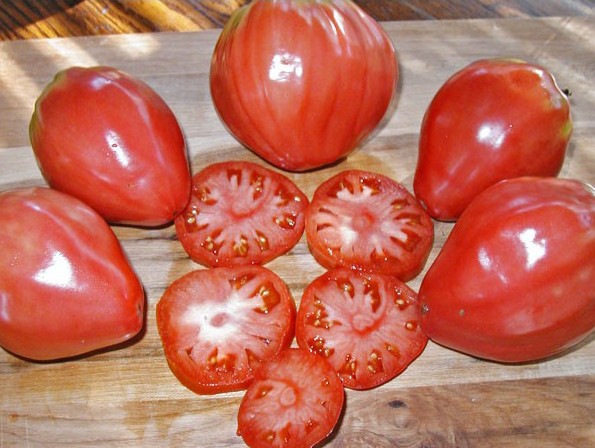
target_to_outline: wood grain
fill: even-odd
[[[351,400],[353,393],[348,395],[348,408],[341,423],[353,429],[349,432],[339,432],[333,441],[333,446],[372,447],[378,448],[411,447],[444,447],[473,448],[477,447],[512,448],[540,447],[563,448],[589,447],[593,440],[593,428],[595,405],[595,380],[591,375],[572,378],[550,378],[522,381],[494,381],[487,383],[411,388],[367,393],[365,399]],[[562,389],[566,391],[561,397],[557,392]]]
[[[0,40],[26,39],[44,37],[60,37],[169,31],[195,31],[222,27],[236,9],[249,2],[249,0],[58,0],[50,2],[46,0],[14,0],[0,2]],[[378,21],[452,19],[512,17],[577,16],[590,14],[595,4],[592,0],[569,0],[562,2],[555,0],[431,0],[354,0],[367,12]]]
[[[155,306],[165,288],[177,277],[199,267],[188,259],[176,238],[173,226],[153,230],[113,227],[145,287],[147,295],[147,326],[138,339],[116,350],[107,350],[69,362],[29,363],[0,350],[0,447],[225,447],[244,446],[236,434],[236,414],[241,392],[207,397],[195,395],[179,384],[167,367],[155,325]],[[372,391],[347,393],[347,406],[337,433],[324,445],[330,447],[595,447],[595,344],[592,337],[571,352],[544,362],[510,366],[480,361],[430,343],[420,358],[397,379]],[[304,174],[288,174],[310,198],[319,182],[344,169],[359,168],[384,173],[411,188],[415,166],[419,127],[424,110],[437,89],[455,70],[478,58],[506,55],[542,63],[555,74],[561,86],[570,89],[575,130],[561,175],[595,183],[595,47],[595,16],[565,18],[399,22],[384,23],[397,49],[402,77],[394,113],[373,138],[338,165]],[[197,33],[160,33],[0,42],[0,191],[21,186],[44,185],[30,148],[27,131],[35,99],[57,71],[72,65],[110,64],[127,71],[152,85],[174,110],[184,130],[194,172],[215,161],[234,159],[260,161],[228,135],[213,109],[208,90],[209,61],[219,30],[209,30]],[[304,239],[287,255],[267,264],[287,282],[297,302],[306,284],[323,272],[309,254]],[[434,259],[452,226],[436,222],[436,242],[428,264]],[[409,283],[417,291],[423,274]]]

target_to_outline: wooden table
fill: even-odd
[[[155,325],[155,305],[169,282],[197,266],[186,257],[171,227],[155,230],[113,227],[146,288],[148,307],[146,331],[139,341],[124,349],[106,352],[66,363],[29,363],[0,350],[0,447],[223,447],[244,446],[235,433],[235,420],[241,392],[204,397],[193,394],[178,383],[167,367]],[[421,357],[403,375],[383,386],[367,392],[347,391],[347,408],[335,435],[325,447],[595,447],[595,344],[592,338],[563,356],[538,363],[508,366],[477,360],[430,343]],[[561,175],[595,183],[595,46],[595,19],[592,14],[575,17],[383,22],[398,51],[402,79],[397,109],[384,128],[369,142],[341,164],[309,173],[289,175],[310,198],[318,183],[340,170],[357,167],[387,174],[411,188],[421,116],[436,90],[455,70],[478,58],[506,55],[538,61],[553,71],[562,87],[571,89],[575,132]],[[259,160],[227,134],[213,109],[208,92],[208,64],[219,29],[199,32],[136,34],[0,42],[0,190],[25,186],[44,185],[29,146],[27,129],[35,99],[57,71],[72,65],[106,64],[119,67],[148,82],[163,96],[177,115],[186,134],[193,171],[223,159]],[[287,281],[297,302],[306,284],[323,271],[310,256],[303,238],[293,252],[267,265]],[[434,259],[452,226],[436,222],[436,242],[428,264]],[[417,290],[423,274],[409,284]]]
[[[57,1],[37,0],[11,0],[0,2],[0,40],[25,39],[43,37],[63,37],[165,31],[196,31],[222,27],[232,12],[250,0],[61,0]],[[589,14],[595,4],[593,0],[506,0],[354,0],[367,12],[378,21],[413,20],[539,17],[546,16],[580,16]]]

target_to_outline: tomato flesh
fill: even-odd
[[[338,373],[344,385],[354,389],[368,389],[388,382],[399,374],[424,351],[427,339],[420,326],[421,315],[417,303],[417,294],[409,287],[394,277],[378,274],[369,274],[339,267],[324,274],[312,282],[305,290],[298,310],[296,322],[296,338],[298,345],[328,359]]]
[[[265,263],[285,253],[295,246],[303,234],[304,226],[304,212],[309,200],[290,179],[265,167],[249,162],[229,161],[211,165],[194,175],[191,201],[175,221],[178,238],[186,251],[195,262],[210,266],[227,266]]]
[[[308,448],[314,446],[329,435],[337,423],[343,407],[344,399],[344,392],[342,384],[332,366],[324,359],[300,348],[290,348],[263,364],[255,373],[254,381],[248,388],[239,408],[238,417],[238,433],[244,440],[247,445],[253,448],[270,447],[297,448]]]
[[[422,270],[432,246],[434,234],[433,224],[429,215],[405,187],[388,177],[375,173],[357,170],[346,170],[332,177],[318,187],[306,212],[306,234],[310,250],[319,263],[328,269],[336,267],[346,267],[392,275],[404,281],[410,280]]]
[[[172,283],[157,304],[157,324],[166,358],[173,373],[188,389],[200,394],[210,394],[243,389],[252,381],[254,368],[291,344],[294,333],[295,304],[287,287],[279,277],[271,271],[261,266],[241,266],[203,269],[190,272]]]

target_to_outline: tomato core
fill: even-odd
[[[375,320],[373,316],[367,315],[359,314],[354,317],[352,323],[354,329],[359,332],[363,333],[371,331],[375,324]]]
[[[248,218],[252,216],[255,212],[259,203],[255,202],[250,202],[246,201],[243,197],[239,197],[230,204],[230,213],[235,217],[239,219]]]
[[[218,313],[212,317],[210,322],[213,327],[221,327],[225,325],[230,321],[230,316],[226,313]]]
[[[281,392],[279,399],[281,405],[286,407],[290,407],[295,405],[297,401],[297,396],[295,391],[293,387],[288,385]]]
[[[367,210],[363,210],[358,213],[353,219],[353,226],[356,231],[359,231],[367,229],[377,221],[374,215]]]

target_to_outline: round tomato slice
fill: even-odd
[[[337,371],[345,387],[356,389],[368,389],[385,383],[404,371],[423,351],[427,343],[427,338],[420,328],[421,314],[417,305],[417,295],[412,289],[394,277],[340,268],[329,271],[316,279],[305,289],[297,314],[296,325],[296,337],[298,345],[326,358]]]
[[[295,304],[286,285],[275,273],[261,266],[247,266],[243,267],[214,268],[192,271],[171,284],[157,305],[157,324],[167,361],[172,371],[181,383],[198,394],[210,394],[245,389],[252,380],[254,370],[261,362],[274,356],[280,351],[290,346],[294,334]]]
[[[329,435],[337,423],[344,405],[344,390],[342,384],[332,366],[325,359],[299,348],[291,348],[281,352],[279,355],[265,363],[256,371],[254,381],[249,387],[240,405],[238,416],[238,433],[249,447],[256,448],[264,447],[303,448],[312,447]]]
[[[329,179],[319,186],[306,212],[306,234],[310,250],[319,263],[328,269],[339,267],[348,267],[366,271],[392,275],[404,281],[410,280],[422,270],[432,246],[434,234],[432,219],[415,198],[405,187],[388,177],[375,173],[348,169]]]
[[[185,210],[175,221],[178,237],[185,250],[194,261],[209,266],[229,266],[265,263],[285,253],[295,246],[303,234],[304,226],[304,211],[308,203],[307,197],[290,179],[281,174],[254,163],[239,161],[229,161],[211,165],[194,176],[191,200]]]

